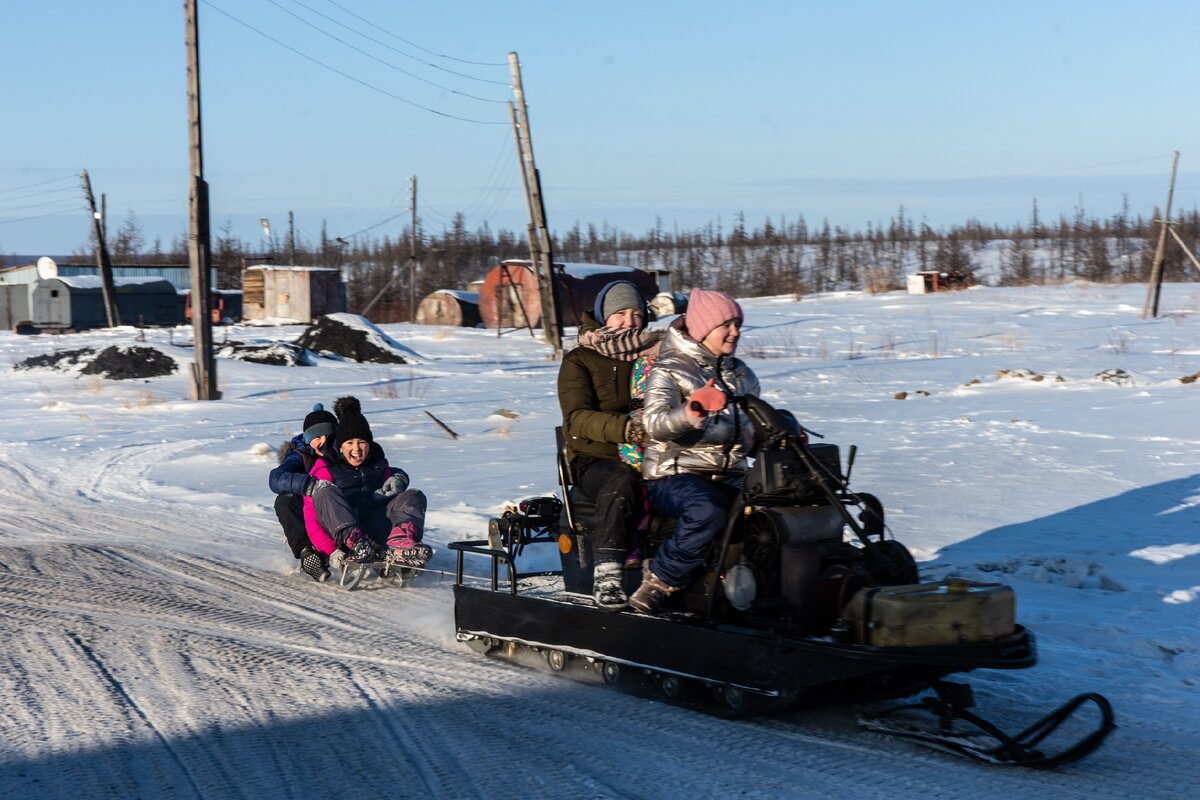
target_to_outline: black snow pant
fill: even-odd
[[[277,495],[274,506],[277,517],[283,529],[286,541],[296,559],[300,559],[303,549],[310,544],[303,516],[303,496],[287,493]]]
[[[350,503],[342,492],[333,486],[314,494],[314,505],[318,521],[333,537],[341,545],[349,528],[357,526],[373,541],[380,546],[385,546],[391,529],[412,522],[416,541],[422,540],[427,502],[425,495],[420,490],[409,489],[392,498],[387,504],[374,502],[369,494],[361,503]]]
[[[573,459],[572,468],[577,485],[596,505],[596,528],[591,537],[595,563],[623,562],[630,549],[633,530],[636,526],[644,509],[642,478],[638,471],[621,461],[580,456]]]

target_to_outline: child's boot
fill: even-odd
[[[670,595],[678,591],[679,587],[670,586],[656,576],[651,570],[652,561],[648,560],[643,563],[643,580],[636,592],[629,599],[629,605],[640,612],[650,615],[658,614]]]
[[[424,567],[433,555],[433,551],[431,547],[418,541],[420,536],[412,522],[405,522],[400,525],[392,528],[387,543],[394,561],[405,567]]]

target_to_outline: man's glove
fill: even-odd
[[[304,491],[304,495],[309,496],[314,496],[320,491],[333,485],[331,481],[309,477],[305,484]]]
[[[714,386],[714,379],[709,379],[702,387],[694,391],[688,399],[687,408],[689,415],[698,418],[702,418],[709,412],[715,412],[725,408],[727,398],[724,392]]]
[[[645,441],[646,434],[640,414],[634,414],[628,420],[625,428],[624,441],[635,444],[640,445]]]
[[[409,477],[402,471],[398,470],[388,477],[380,488],[374,492],[375,501],[382,502],[387,501],[405,491],[409,484]]]

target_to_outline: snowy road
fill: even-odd
[[[962,797],[1184,797],[1196,756],[1188,732],[1125,718],[1110,744],[1081,765],[1048,773],[969,765],[856,729],[850,710],[803,712],[765,721],[731,722],[484,659],[450,640],[449,591],[436,585],[408,591],[315,592],[309,582],[174,554],[153,556],[132,548],[50,545],[1,551],[0,611],[6,645],[0,684],[9,702],[0,728],[5,756],[0,768],[0,797],[358,797],[426,794],[439,797]],[[1019,703],[1029,687],[1004,699]]]
[[[921,556],[926,576],[953,571],[1011,583],[1018,593],[1018,618],[1038,635],[1040,664],[1032,670],[971,674],[981,713],[1015,730],[1079,691],[1101,691],[1113,701],[1120,726],[1101,750],[1069,768],[1034,771],[976,765],[857,729],[854,708],[805,711],[736,723],[485,658],[454,641],[450,581],[427,575],[412,589],[379,588],[348,593],[297,574],[273,520],[265,477],[273,458],[259,443],[278,444],[314,401],[357,392],[383,444],[431,496],[430,539],[436,544],[477,536],[502,501],[553,489],[554,371],[531,342],[392,325],[388,331],[429,359],[408,376],[350,362],[304,370],[221,362],[225,402],[188,404],[182,377],[134,385],[92,384],[58,373],[0,371],[10,404],[0,424],[0,508],[0,798],[299,798],[303,797],[606,798],[1188,798],[1200,777],[1200,642],[1200,469],[1197,391],[1173,378],[1200,369],[1200,313],[1141,328],[1130,311],[1101,329],[1075,325],[1110,307],[1112,287],[1021,290],[977,290],[973,304],[916,305],[904,297],[830,297],[794,305],[762,300],[746,304],[763,349],[777,345],[776,317],[835,318],[848,329],[878,323],[882,303],[902,307],[874,337],[918,342],[911,356],[846,360],[833,352],[831,328],[794,325],[787,346],[826,355],[764,357],[752,362],[771,398],[805,410],[812,427],[862,449],[854,483],[885,498],[895,532]],[[994,378],[997,367],[1061,372],[1070,379],[1060,386]],[[0,351],[10,363],[54,344],[0,333]],[[1030,345],[981,346],[976,333],[1007,325]],[[1121,388],[1087,380],[1108,365],[1127,368],[1139,385]],[[1138,329],[1140,340],[1126,351],[1104,349],[1114,325]],[[928,325],[929,307],[938,313],[940,355],[928,354],[929,335],[905,330]],[[422,417],[431,408],[463,437],[454,443]],[[900,388],[930,390],[930,396],[895,402]],[[453,565],[444,546],[433,566]],[[519,414],[512,420],[491,413],[502,406]],[[296,334],[271,328],[247,336]]]

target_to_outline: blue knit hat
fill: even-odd
[[[317,402],[311,411],[305,418],[303,424],[303,436],[306,444],[310,444],[316,437],[333,435],[337,428],[337,418],[331,413],[324,410],[323,404]]]

